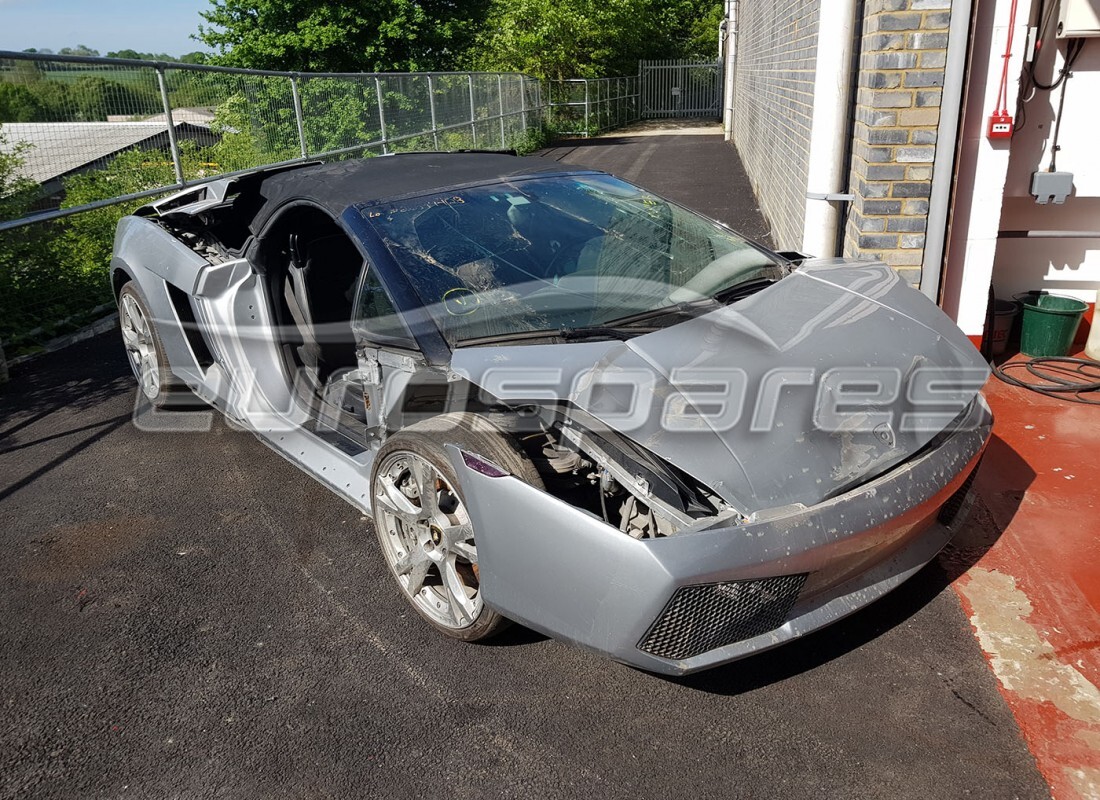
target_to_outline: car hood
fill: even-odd
[[[931,301],[904,283],[893,269],[875,262],[811,261],[780,281],[740,301],[673,326],[624,341],[458,348],[453,354],[452,370],[501,399],[571,403],[705,484],[745,515],[792,505],[813,505],[886,471],[921,450],[971,402],[988,375],[988,367],[966,337]]]

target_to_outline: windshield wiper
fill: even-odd
[[[608,321],[605,325],[613,327],[632,326],[638,323],[673,315],[696,316],[705,311],[712,310],[715,304],[715,299],[708,297],[704,297],[696,300],[675,303],[655,309],[626,316]]]
[[[596,338],[612,338],[622,340],[626,340],[642,334],[653,332],[657,328],[639,328],[633,327],[629,328],[606,325],[593,325],[595,326],[569,327],[563,327],[559,329],[558,334],[563,340],[570,341],[584,340]]]
[[[568,341],[578,341],[609,338],[623,340],[647,333],[653,332],[657,328],[623,328],[608,326],[587,326],[573,327],[563,326],[555,329],[527,330],[471,338],[459,341],[455,345],[461,347],[497,344],[506,345],[523,341],[545,339]]]
[[[717,292],[712,295],[715,300],[725,304],[741,299],[757,292],[776,282],[774,278],[760,278],[735,285]]]

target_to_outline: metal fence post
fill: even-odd
[[[387,135],[382,96],[381,82],[377,75],[374,79],[376,92],[376,96],[381,132],[381,142],[384,155],[388,153]]]
[[[429,102],[430,110],[431,130],[433,138],[433,146],[437,151],[439,148],[439,142],[437,128],[436,106],[435,99],[435,94],[433,77],[430,73],[427,77],[428,85]]]
[[[300,151],[302,158],[306,158],[308,154],[307,144],[304,126],[304,117],[299,88],[298,75],[293,75],[290,79],[297,128],[300,146]]]
[[[528,127],[526,101],[526,79],[523,75],[519,77],[520,97],[520,106],[521,124],[523,132],[526,133]]]
[[[602,127],[601,100],[602,79],[597,79],[593,81],[595,90],[595,100],[593,105],[594,115],[595,132],[599,133]]]
[[[499,109],[500,117],[499,121],[500,123],[501,149],[505,149],[506,145],[506,137],[504,115],[504,103],[502,77],[498,72],[497,78]]]
[[[585,97],[584,101],[585,109],[585,125],[584,138],[589,138],[590,112],[589,79],[584,79],[584,89]]]
[[[181,158],[167,87],[163,65],[158,65],[155,69],[165,116],[169,145],[173,162],[174,172],[178,186],[185,185]]]
[[[472,141],[472,145],[475,149],[477,146],[476,115],[473,75],[468,73],[468,81],[471,119],[470,121]]]

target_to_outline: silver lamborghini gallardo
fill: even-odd
[[[991,416],[980,392],[988,371],[977,351],[939,309],[884,265],[772,253],[704,217],[608,174],[496,152],[410,154],[268,169],[202,184],[138,210],[119,223],[112,272],[126,351],[148,407],[162,409],[182,394],[199,396],[373,519],[380,549],[399,589],[422,617],[445,634],[470,641],[492,636],[511,620],[647,670],[678,675],[729,662],[818,629],[874,601],[927,564],[949,539],[967,509],[969,486],[990,434]]]

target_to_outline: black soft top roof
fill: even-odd
[[[511,156],[505,153],[413,153],[310,165],[273,174],[264,179],[259,191],[264,201],[250,225],[254,233],[260,231],[274,212],[290,201],[301,200],[311,202],[338,218],[349,206],[381,200],[442,191],[464,185],[539,173],[564,173],[578,171],[549,159]]]

